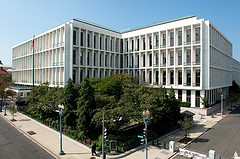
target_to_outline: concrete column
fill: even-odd
[[[209,159],[215,159],[216,157],[215,151],[214,150],[210,150],[209,153]]]

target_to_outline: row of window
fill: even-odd
[[[159,35],[160,34],[151,35],[146,37],[144,36],[135,40],[134,39],[130,40],[131,41],[115,38],[110,38],[97,35],[92,35],[88,33],[81,31],[79,35],[78,31],[74,30],[73,31],[73,45],[79,45],[78,38],[78,36],[80,36],[80,46],[90,47],[92,48],[117,52],[119,51],[119,47],[118,47],[120,44],[120,51],[122,54],[124,50],[126,52],[139,51],[140,49],[140,39],[141,41],[141,48],[142,50],[159,48],[159,44],[161,48],[162,48],[166,47],[167,43],[167,36],[165,31],[165,33],[161,33],[161,40],[160,42]],[[170,32],[169,35],[169,39],[168,44],[171,48],[175,45],[175,41],[174,41],[176,38],[176,45],[178,46],[183,45],[183,34],[182,30],[179,30],[175,32],[178,35],[174,35],[174,31]],[[191,28],[185,30],[185,35],[184,44],[186,45],[191,44],[192,40]],[[194,27],[194,38],[193,42],[196,43],[200,43],[200,27],[196,27],[195,29]],[[122,48],[125,46],[125,49]],[[148,48],[147,46],[148,43]]]

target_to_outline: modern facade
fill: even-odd
[[[35,36],[34,43],[35,84],[37,85],[47,81],[53,86],[64,86],[69,78],[72,78],[74,82],[79,83],[85,78],[113,76],[113,74],[128,73],[142,81],[146,81],[153,87],[158,87],[162,86],[168,89],[172,87],[175,91],[177,97],[183,101],[190,102],[192,107],[203,107],[200,101],[200,97],[207,96],[211,104],[220,99],[220,93],[223,92],[225,98],[228,94],[228,89],[232,84],[232,80],[240,77],[239,62],[232,58],[232,44],[209,20],[199,19],[193,15],[183,17],[132,29],[121,31],[117,31],[78,19],[74,19],[45,32],[39,35]],[[32,85],[33,59],[33,54],[30,48],[33,40],[32,38],[13,47],[12,51],[13,79],[17,84],[26,85]]]

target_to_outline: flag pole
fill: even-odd
[[[33,46],[32,46],[33,60],[33,86],[34,88],[34,43],[35,35],[33,35],[33,39],[32,44]]]

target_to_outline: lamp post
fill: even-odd
[[[145,132],[146,130],[145,139],[145,143],[146,155],[146,159],[148,159],[147,146],[147,124],[149,120],[149,116],[150,112],[147,110],[148,111],[143,111],[143,117],[145,125]]]
[[[103,121],[102,134],[102,158],[105,159],[104,148],[104,135],[105,137],[104,132],[104,128],[105,130],[104,123],[104,111],[103,114],[103,118],[102,123]]]
[[[62,118],[64,106],[62,105],[58,105],[59,110],[60,122],[60,150],[59,155],[64,155],[64,153],[62,149]]]
[[[8,115],[6,113],[6,90],[5,92],[5,101],[4,112],[4,116]]]
[[[223,93],[221,91],[221,117],[223,117]]]

